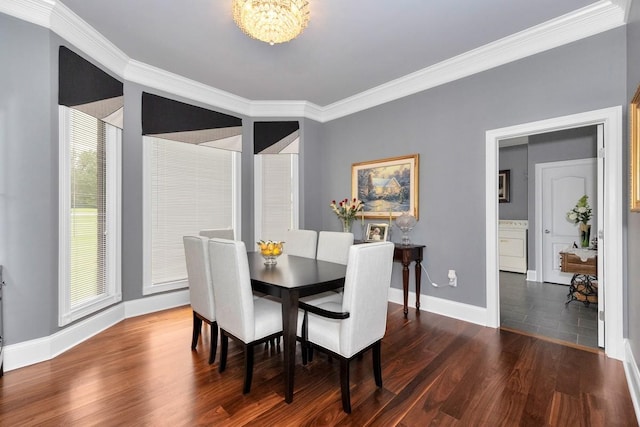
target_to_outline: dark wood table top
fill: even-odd
[[[258,252],[248,252],[248,259],[251,279],[255,288],[261,284],[273,287],[299,290],[301,296],[320,292],[342,286],[346,275],[346,269],[345,265],[285,254],[278,257],[276,266],[264,266],[264,257]]]

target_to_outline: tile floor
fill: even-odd
[[[582,302],[574,301],[565,306],[567,300],[568,286],[555,284],[525,281],[527,275],[500,271],[501,326],[533,333],[597,349],[597,307],[594,303],[587,307]]]

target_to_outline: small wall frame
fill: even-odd
[[[500,170],[498,174],[498,201],[501,203],[510,203],[510,170]]]

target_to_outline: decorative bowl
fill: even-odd
[[[281,255],[283,251],[283,246],[284,242],[267,240],[267,241],[261,240],[257,243],[261,254],[265,260],[265,266],[272,266],[277,264],[277,257]]]

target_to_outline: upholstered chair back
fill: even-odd
[[[234,240],[234,230],[230,228],[224,229],[207,229],[199,231],[199,235],[209,238],[219,238],[223,239]]]
[[[255,340],[254,306],[246,248],[244,242],[214,238],[209,240],[209,253],[216,306],[216,316],[219,327],[245,342],[251,342]]]
[[[320,231],[318,237],[318,245],[316,259],[346,265],[348,260],[349,250],[354,241],[354,236],[352,233],[327,231]]]
[[[391,280],[394,246],[393,242],[381,242],[350,246],[341,311],[350,313],[350,317],[341,321],[340,328],[340,349],[339,353],[346,357],[350,357],[383,337],[386,330],[388,296]]]
[[[184,236],[183,239],[188,279],[189,284],[190,302],[193,310],[210,321],[216,321],[215,313],[214,294],[209,263],[208,245],[207,247],[208,238],[199,236]]]
[[[287,230],[284,235],[282,240],[284,241],[284,253],[291,255],[309,258],[316,258],[316,252],[318,233],[314,230],[309,230],[297,229],[295,230]]]

